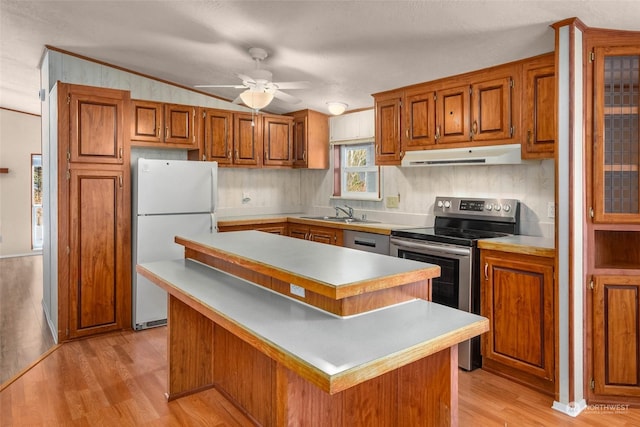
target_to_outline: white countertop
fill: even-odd
[[[225,321],[243,330],[274,350],[276,354],[284,353],[285,363],[302,363],[326,378],[330,389],[332,380],[341,375],[353,375],[356,381],[364,381],[371,364],[384,362],[382,369],[390,370],[419,359],[456,344],[479,334],[488,329],[488,320],[480,316],[422,300],[416,300],[349,317],[338,317],[195,261],[182,259],[141,264],[139,268],[161,279],[162,285],[170,294],[186,296],[201,303],[214,314],[213,320],[225,327]]]
[[[374,280],[383,282],[386,278],[411,273],[414,277],[412,281],[432,278],[439,276],[439,267],[426,263],[336,246],[256,231],[236,231],[230,232],[209,234],[187,237],[180,236],[177,238],[236,257],[318,283],[336,289]]]

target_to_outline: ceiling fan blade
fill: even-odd
[[[238,96],[231,102],[234,104],[239,104],[243,102],[240,96]]]
[[[299,81],[295,82],[273,82],[272,85],[273,85],[279,89],[307,89],[311,87],[311,86],[310,82],[306,81]]]
[[[234,88],[241,89],[246,87],[243,85],[194,85],[194,87],[199,88]]]
[[[293,96],[278,90],[276,90],[274,94],[274,97],[279,99],[285,102],[293,104],[297,104],[297,103],[301,102],[301,100]]]

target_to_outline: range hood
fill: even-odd
[[[489,165],[518,164],[522,163],[520,144],[511,144],[507,145],[501,145],[477,147],[471,147],[448,149],[438,149],[414,151],[406,151],[401,162],[401,166],[441,166],[464,165]]]

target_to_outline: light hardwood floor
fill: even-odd
[[[248,426],[253,424],[246,417],[215,390],[210,390],[169,402],[165,400],[166,380],[166,326],[138,332],[126,331],[66,343],[58,347],[19,377],[14,377],[0,386],[0,426],[198,426]],[[470,372],[459,371],[459,426],[600,426],[605,427],[628,426],[640,426],[640,409],[628,409],[615,413],[599,407],[590,407],[577,418],[570,417],[551,409],[552,398],[481,370]],[[25,307],[20,303],[14,300],[16,306]]]
[[[55,344],[46,322],[41,302],[43,293],[42,278],[42,255],[35,255],[0,259],[0,384],[12,377],[37,359]]]
[[[106,425],[111,426],[248,426],[252,423],[214,389],[167,403],[164,394],[166,387],[166,326],[138,332],[125,331],[63,344],[31,369],[0,392],[0,426]],[[481,370],[460,373],[460,391],[459,412],[460,426],[640,426],[640,409],[628,409],[616,414],[600,410],[589,409],[575,419],[551,409],[552,398]]]

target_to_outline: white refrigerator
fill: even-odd
[[[132,202],[133,216],[132,238],[133,282],[132,321],[135,331],[166,324],[167,320],[167,293],[135,271],[136,264],[154,261],[184,258],[184,247],[175,243],[174,239],[176,235],[186,236],[217,232],[217,225],[215,216],[217,199],[217,163],[180,160],[160,160],[139,158],[133,169],[133,197]]]

